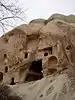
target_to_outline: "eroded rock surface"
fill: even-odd
[[[0,51],[0,82],[16,86],[16,89],[20,83],[21,88],[20,89],[22,89],[22,85],[24,86],[25,84],[26,93],[31,97],[35,92],[35,95],[33,95],[32,100],[49,100],[50,97],[51,99],[52,100],[62,100],[63,96],[62,98],[61,95],[59,99],[60,90],[61,90],[61,92],[65,85],[66,89],[69,87],[68,81],[71,79],[67,78],[69,72],[62,74],[59,73],[63,71],[63,70],[72,69],[71,74],[71,76],[74,75],[75,56],[75,19],[74,21],[75,16],[73,15],[66,16],[59,14],[55,14],[46,20],[44,19],[37,19],[33,20],[28,24],[24,24],[19,26],[7,33],[3,36],[0,39],[0,46],[1,44]],[[69,94],[69,90],[65,90],[67,93],[67,95],[64,100],[73,100],[69,98],[67,98]],[[32,84],[30,85],[28,84],[30,83],[25,83],[23,82],[28,82],[31,81],[36,81]],[[50,78],[55,79],[56,80],[51,83],[48,82],[52,79]],[[43,89],[43,94],[40,94],[39,90],[42,93],[42,90],[39,89],[41,88]],[[30,90],[28,88],[32,86],[34,88]],[[19,88],[15,90],[20,92],[20,91]],[[30,100],[29,99],[28,95],[26,100]],[[49,91],[48,89],[46,94],[46,89],[49,88]],[[50,92],[50,90],[53,91],[55,92],[51,92]],[[58,93],[56,93],[57,89],[58,91]],[[24,97],[25,95],[25,90],[24,92]],[[55,75],[55,76],[52,75],[56,74]],[[58,77],[57,75],[58,72]],[[46,77],[49,76],[48,78]],[[35,80],[40,80],[38,81]],[[27,84],[27,88],[26,85],[26,84]],[[43,85],[46,84],[45,86]],[[53,84],[55,85],[50,85]],[[33,91],[32,93],[30,92]],[[21,94],[23,93],[22,91]],[[63,95],[65,94],[60,94]],[[57,99],[52,99],[55,98]],[[34,87],[35,85],[35,89]],[[39,95],[38,94],[39,91]],[[44,94],[44,98],[43,96]]]
[[[75,75],[72,71],[71,73],[71,70],[64,70],[66,71],[62,71],[62,74],[61,72],[59,76],[59,73],[51,77],[49,76],[42,79],[38,81],[29,83],[20,84],[16,85],[13,87],[12,86],[12,90],[16,92],[17,94],[23,98],[23,100],[74,100],[75,98]]]

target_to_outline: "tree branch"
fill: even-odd
[[[23,19],[17,16],[13,16],[9,17],[5,17],[0,20],[0,21],[4,20],[9,19],[17,18],[23,20],[21,21],[25,21]]]
[[[19,25],[16,23],[15,25],[16,20],[17,22],[20,21],[26,22],[25,21],[24,19],[27,18],[25,16],[27,15],[23,14],[27,11],[25,10],[24,12],[23,8],[17,5],[15,1],[14,3],[15,0],[13,0],[11,3],[11,0],[10,1],[10,3],[7,2],[9,1],[5,2],[7,0],[1,0],[0,3],[0,26],[4,33],[4,29],[5,31],[7,27],[9,30],[9,27],[16,25]],[[11,21],[12,23],[10,26]],[[10,4],[10,5],[9,6],[9,4]],[[19,21],[17,21],[17,20],[18,20]],[[12,24],[13,24],[13,25],[12,26]]]

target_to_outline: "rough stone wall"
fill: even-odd
[[[18,95],[22,97],[23,99],[23,100],[27,99],[25,100],[74,100],[75,98],[75,73],[72,72],[72,70],[65,70],[65,71],[63,70],[60,74],[60,76],[58,72],[56,75],[52,76],[50,76],[50,75],[42,79],[35,82],[27,83],[16,85],[12,87],[13,91],[15,91]],[[70,65],[69,67],[71,67]]]
[[[27,26],[26,24],[24,25],[19,26],[7,33],[3,36],[0,39],[0,43],[2,46],[0,49],[0,72],[4,73],[3,74],[3,82],[6,83],[4,82],[10,83],[11,78],[14,77],[14,81],[17,82],[24,82],[25,79],[28,74],[29,70],[29,66],[30,67],[32,62],[34,61],[38,61],[38,60],[42,59],[43,76],[51,75],[67,67],[67,65],[72,64],[74,64],[75,56],[75,52],[74,54],[75,48],[75,28],[74,23],[68,23],[58,19],[51,20],[46,23],[44,22],[47,20],[37,19],[39,20],[35,20],[31,21]],[[5,67],[8,67],[7,71],[5,73]]]

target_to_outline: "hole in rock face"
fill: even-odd
[[[30,65],[30,70],[31,70],[37,73],[40,73],[42,69],[42,60],[37,60],[39,61],[33,61],[31,67]]]
[[[46,52],[45,51],[44,56],[48,56],[48,53]]]
[[[41,60],[35,61],[33,61],[30,67],[28,76],[26,77],[25,81],[35,81],[43,78],[43,75],[41,71],[42,71],[42,58]]]
[[[3,74],[4,73],[0,72],[0,81],[4,80],[3,79]]]
[[[67,50],[70,50],[71,48],[70,44],[69,46],[66,47]]]
[[[4,58],[7,58],[7,54],[4,54]]]
[[[28,57],[28,53],[25,53],[25,57],[23,58],[27,58]]]
[[[8,67],[6,65],[5,69],[5,73],[9,72],[8,71]]]
[[[49,51],[44,53],[47,53],[49,52],[49,54],[52,54],[52,47],[47,47],[42,50],[47,51]]]
[[[14,78],[13,76],[11,79],[11,81],[10,85],[15,85]]]

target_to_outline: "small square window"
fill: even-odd
[[[45,55],[43,56],[48,56],[48,52],[47,52],[43,54]]]

